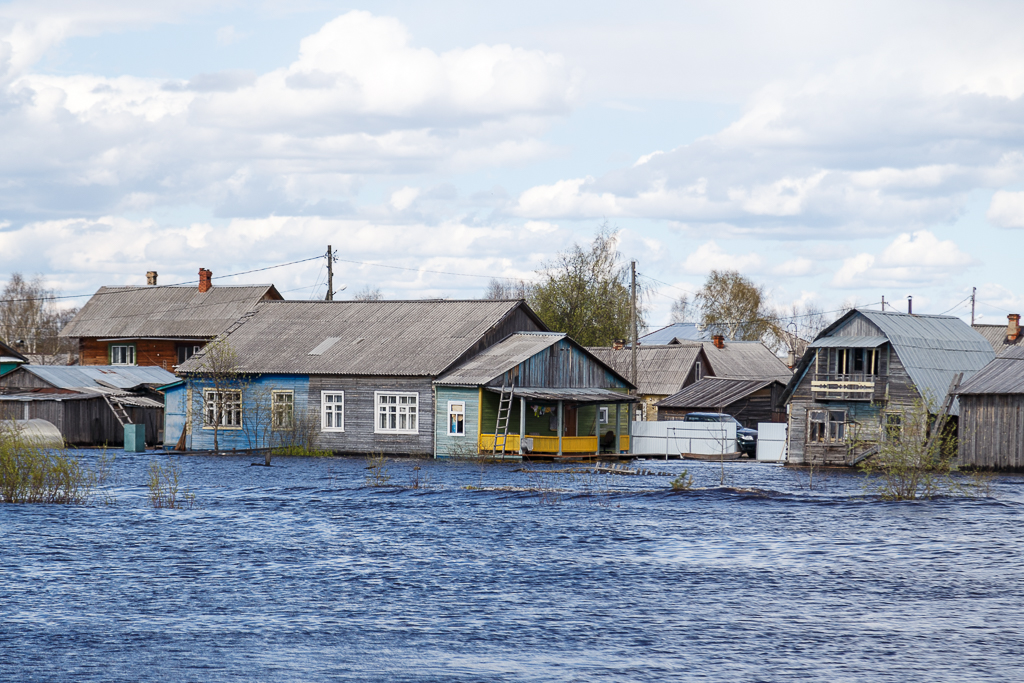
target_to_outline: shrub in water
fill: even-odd
[[[110,475],[112,458],[103,454],[94,468],[87,467],[77,455],[71,454],[64,449],[50,449],[41,447],[30,440],[22,439],[15,427],[0,429],[0,502],[21,503],[86,504],[95,490],[105,484]],[[105,502],[111,502],[111,498],[105,498]]]
[[[194,493],[187,488],[182,492],[180,483],[181,473],[179,462],[171,461],[164,465],[154,461],[150,463],[148,484],[150,502],[154,508],[191,509],[196,506],[196,498]]]

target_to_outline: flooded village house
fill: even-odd
[[[617,403],[628,402],[629,383],[564,335],[551,333],[523,301],[263,301],[223,338],[237,358],[238,385],[225,389],[215,387],[206,365],[209,347],[178,368],[183,381],[166,388],[167,406],[165,434],[168,446],[182,443],[192,449],[212,449],[215,430],[221,449],[244,449],[285,443],[305,432],[317,448],[337,452],[455,456],[476,454],[482,448],[494,449],[495,427],[505,385],[505,412],[500,446],[514,454],[527,445],[522,433],[536,432],[533,447],[598,450],[597,430]],[[565,439],[583,436],[583,443],[567,443]],[[553,406],[563,419],[551,422]]]
[[[995,357],[991,345],[958,317],[919,315],[853,309],[821,332],[805,351],[783,395],[789,407],[788,451],[791,464],[855,465],[873,453],[884,438],[898,438],[905,421],[921,411],[916,408],[922,404],[934,413],[947,395],[952,379],[960,372],[966,381]],[[959,403],[954,400],[950,413],[958,416]]]

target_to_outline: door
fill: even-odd
[[[563,436],[577,436],[577,405],[565,405],[563,417],[564,422],[563,426],[564,432]]]

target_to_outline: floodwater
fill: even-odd
[[[9,681],[925,681],[1016,681],[1024,677],[1024,478],[996,479],[991,498],[885,504],[865,497],[859,474],[817,472],[810,490],[807,475],[767,464],[641,461],[638,467],[675,474],[687,468],[702,491],[673,492],[666,477],[519,472],[564,466],[390,461],[388,487],[368,487],[365,460],[277,458],[271,468],[251,467],[249,456],[118,455],[116,504],[79,506],[0,505],[0,680]],[[151,461],[180,463],[182,483],[193,488],[200,508],[188,510],[153,509],[146,498],[147,467]]]

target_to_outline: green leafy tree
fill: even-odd
[[[701,324],[713,334],[719,334],[733,341],[753,341],[762,340],[771,343],[780,336],[777,314],[768,304],[764,289],[736,271],[724,271],[712,270],[703,285],[694,298],[694,304],[698,311]]]
[[[617,233],[604,224],[600,227],[592,243],[588,246],[574,244],[572,248],[559,254],[537,271],[541,281],[528,290],[530,305],[550,329],[567,334],[576,341],[586,346],[609,346],[614,339],[630,339],[631,301],[629,282],[629,270],[617,249]],[[638,302],[637,325],[643,329],[643,311]]]

